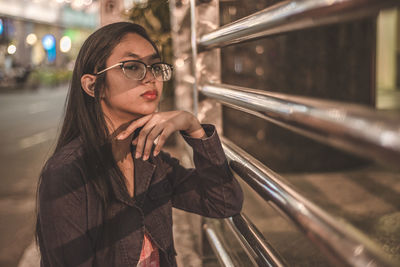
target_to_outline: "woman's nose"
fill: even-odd
[[[156,79],[155,78],[153,74],[150,66],[146,66],[146,72],[145,76],[142,81],[144,83],[155,82]]]

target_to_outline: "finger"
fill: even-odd
[[[160,152],[166,141],[171,134],[172,132],[169,128],[165,128],[162,132],[158,137],[158,141],[155,147],[153,154],[155,156],[157,156]]]
[[[138,138],[137,136],[135,158],[140,158],[142,155],[144,147],[145,147],[147,136],[150,132],[155,126],[155,122],[150,121],[150,122],[147,123],[140,132]]]
[[[138,136],[132,140],[132,144],[136,146],[138,141]]]
[[[151,130],[146,139],[146,141],[143,153],[143,160],[147,160],[148,159],[151,152],[152,147],[156,138],[158,138],[160,134],[163,130],[164,129],[163,125],[160,125],[160,124],[156,126]]]
[[[152,117],[152,115],[147,115],[133,122],[123,131],[117,136],[117,140],[123,140],[125,139],[133,133],[136,129],[145,125]]]

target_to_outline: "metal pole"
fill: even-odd
[[[195,0],[190,0],[190,4],[191,26],[191,37],[192,59],[192,71],[194,79],[193,86],[193,113],[197,118],[198,112],[198,94],[197,85],[198,81],[197,68],[197,46],[196,25],[196,7]]]

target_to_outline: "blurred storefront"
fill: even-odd
[[[47,79],[41,76],[48,76],[55,72],[52,78],[46,77],[52,80],[62,79],[63,74],[67,78],[70,69],[82,43],[86,38],[99,24],[99,5],[97,1],[89,0],[16,0],[12,1],[0,0],[0,86],[7,87],[26,82],[32,71],[36,71],[33,80]]]

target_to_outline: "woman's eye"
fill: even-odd
[[[153,69],[155,72],[159,72],[163,70],[162,69],[160,66],[154,66]]]
[[[138,63],[131,63],[129,64],[125,64],[124,68],[131,71],[136,71],[142,68],[141,67]]]

